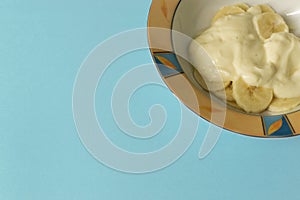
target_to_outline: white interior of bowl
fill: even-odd
[[[236,0],[181,0],[173,19],[172,30],[180,32],[192,38],[196,37],[203,31],[209,27],[212,19],[217,11],[222,7],[226,5],[230,5],[242,3],[246,3],[250,6],[260,4],[266,4],[270,5],[273,9],[283,17],[289,26],[291,32],[300,37],[300,2],[297,0],[281,1],[283,0],[246,0],[242,1]],[[179,62],[187,76],[196,86],[200,87],[196,81],[193,76],[193,69],[189,63],[179,57],[178,59]],[[188,49],[188,43],[184,44],[176,37],[176,34],[172,34],[172,39],[174,50],[179,49]],[[267,112],[263,114],[269,115],[278,114],[280,113],[273,113]],[[299,107],[290,112],[292,112],[300,109]]]
[[[181,0],[174,17],[173,24],[173,29],[177,31],[181,32],[193,38],[197,36],[201,32],[208,27],[209,27],[211,20],[217,11],[222,7],[226,5],[231,5],[241,3],[245,3],[249,5],[263,4],[267,4],[269,5],[286,20],[292,32],[299,36],[300,36],[300,2],[297,0],[281,1],[283,0],[246,0],[242,1],[236,0]]]

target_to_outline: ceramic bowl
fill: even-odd
[[[151,53],[163,80],[174,94],[188,107],[199,116],[225,129],[238,133],[250,136],[269,138],[286,137],[294,136],[300,134],[300,122],[296,123],[300,117],[299,108],[287,113],[280,114],[276,113],[250,114],[244,112],[236,109],[230,106],[226,106],[221,102],[215,99],[199,86],[193,75],[193,69],[189,63],[185,61],[185,55],[181,56],[180,49],[187,49],[186,45],[189,43],[187,38],[194,38],[205,29],[209,27],[211,20],[218,9],[226,5],[231,5],[241,3],[245,3],[249,5],[264,4],[268,4],[285,19],[294,34],[300,37],[300,4],[295,0],[288,1],[288,2],[276,0],[262,1],[250,0],[242,2],[235,0],[153,0],[149,13],[148,24],[149,30],[148,34]],[[152,30],[154,27],[165,30],[160,33]],[[181,34],[187,37],[181,37]]]

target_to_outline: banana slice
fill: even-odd
[[[237,81],[233,82],[233,97],[235,98],[236,102],[241,108],[247,112],[252,113],[258,113],[263,111],[268,108],[273,98],[273,93],[272,89],[264,88],[260,87],[250,86],[241,78],[240,77]]]
[[[237,6],[233,5],[235,6],[226,6],[222,8],[217,12],[212,21],[212,23],[214,23],[219,19],[225,16],[239,14],[246,12],[241,7]]]
[[[230,84],[225,88],[225,92],[222,90],[216,91],[215,90],[214,95],[217,97],[223,100],[230,101],[235,101],[234,96],[233,98],[232,82],[230,82]]]
[[[275,13],[275,11],[270,7],[268,5],[262,4],[263,5],[259,5],[253,6],[246,11],[250,13],[252,13],[250,14],[256,15],[264,13]]]
[[[243,3],[239,4],[234,5],[242,9],[246,12],[249,8],[249,6],[247,4]]]
[[[260,8],[263,14],[264,13],[268,13],[266,12],[275,13],[275,11],[269,6],[265,4],[261,4],[263,5],[258,5]]]
[[[300,97],[295,97],[297,98],[286,98],[288,99],[280,98],[274,98],[269,107],[268,110],[272,112],[285,112],[290,110],[300,105]]]
[[[269,12],[267,12],[260,15],[257,15],[254,20],[254,23],[256,27],[256,29],[261,39],[268,39],[273,33],[284,32],[289,32],[289,29],[283,18],[279,15],[275,13]]]
[[[206,79],[202,76],[200,74],[198,71],[199,70],[194,69],[193,75],[195,79],[203,89],[207,90],[212,92],[221,90],[227,87],[231,82],[229,81],[220,82],[214,81],[209,80],[209,78]]]

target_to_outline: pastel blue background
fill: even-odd
[[[151,0],[110,1],[106,0],[71,1],[45,0],[0,0],[0,7],[0,187],[0,200],[12,200],[85,199],[89,200],[104,199],[110,200],[129,199],[159,200],[204,199],[209,200],[232,199],[250,199],[300,199],[299,191],[300,177],[299,167],[300,137],[278,140],[266,140],[242,136],[225,131],[211,154],[203,160],[197,159],[198,151],[208,126],[207,121],[201,120],[198,135],[188,152],[172,166],[154,173],[139,175],[120,173],[102,165],[89,154],[80,142],[72,117],[72,90],[76,74],[83,60],[96,45],[114,34],[130,29],[145,26],[147,22],[147,15]],[[148,107],[154,102],[164,104],[170,113],[166,127],[158,141],[138,146],[132,150],[152,150],[164,144],[174,136],[175,124],[179,120],[177,116],[179,104],[174,96],[166,88],[147,86],[134,95],[131,105],[133,118],[141,125],[149,123],[146,112]],[[149,51],[135,52],[134,59],[124,58],[123,62],[116,62],[112,68],[118,76],[137,65],[151,62]],[[132,146],[128,137],[122,141],[115,131],[110,137],[124,148]],[[115,124],[107,117],[106,130],[116,130]],[[132,140],[132,145],[139,142]]]

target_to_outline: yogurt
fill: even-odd
[[[258,12],[245,12],[240,14],[224,16],[215,22],[199,36],[194,40],[204,48],[213,61],[214,64],[221,74],[224,81],[235,81],[242,77],[246,83],[252,86],[259,86],[273,89],[275,98],[291,98],[300,96],[300,64],[299,60],[300,54],[300,39],[287,31],[283,32],[273,33],[270,38],[266,39],[262,38],[259,32],[257,24],[257,16],[262,14]],[[196,55],[190,56],[196,63],[200,63]],[[201,74],[201,67],[195,66],[198,70]],[[190,51],[191,54],[196,51]]]

